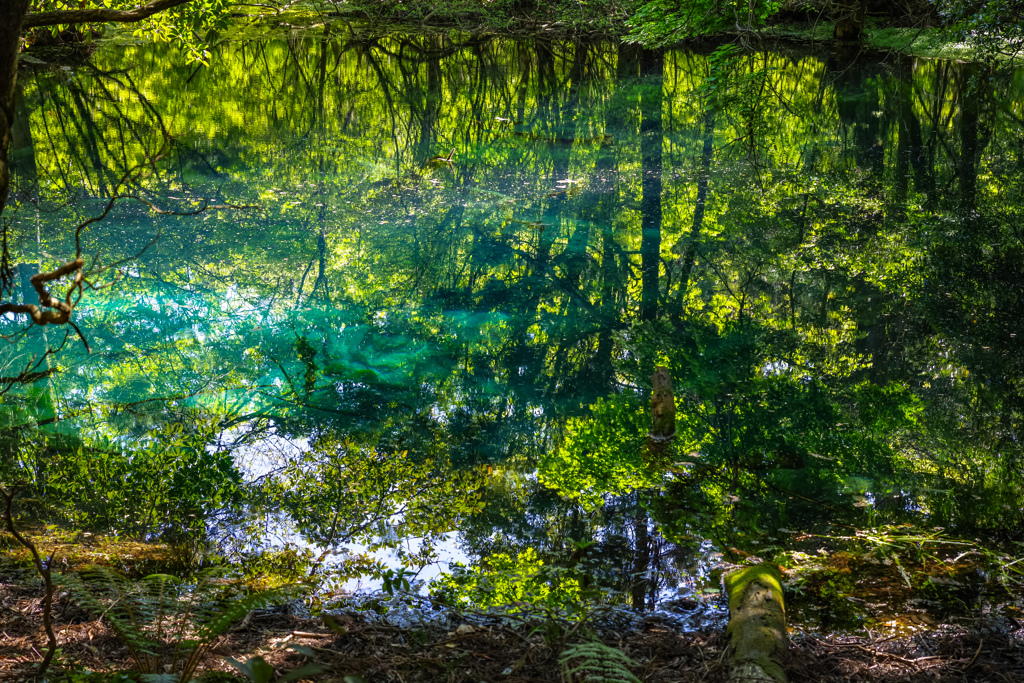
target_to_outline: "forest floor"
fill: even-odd
[[[208,682],[225,681],[235,672],[225,658],[242,660],[261,655],[280,675],[310,663],[322,668],[307,680],[351,683],[380,681],[474,683],[536,683],[563,680],[558,656],[568,644],[551,635],[566,631],[536,623],[513,625],[469,619],[466,623],[402,628],[352,612],[338,616],[333,631],[319,618],[303,618],[278,610],[256,611],[219,640],[199,667]],[[921,681],[1024,682],[1024,630],[1019,623],[987,620],[982,615],[954,626],[943,625],[908,636],[872,639],[793,632],[786,663],[791,681]],[[595,623],[595,629],[604,643],[622,651],[634,661],[633,672],[640,680],[653,683],[726,682],[726,636],[721,629],[685,632],[655,613],[621,630]],[[59,593],[53,611],[60,653],[47,678],[52,681],[133,680],[130,654],[104,621],[88,613]],[[42,589],[18,576],[0,576],[0,680],[31,679],[47,642],[42,627]],[[304,646],[306,655],[287,648],[292,645]],[[123,671],[128,678],[106,674]]]

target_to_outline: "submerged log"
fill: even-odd
[[[787,636],[784,604],[780,576],[777,569],[769,563],[763,563],[756,566],[743,568],[729,573],[723,578],[729,601],[730,620],[727,630],[731,640],[730,681],[748,683],[786,683],[787,679],[781,664],[781,658],[787,647]]]

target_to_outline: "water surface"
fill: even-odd
[[[75,313],[92,353],[73,337],[39,368],[44,376],[3,396],[2,417],[11,435],[39,422],[57,454],[49,482],[128,480],[117,506],[92,485],[67,483],[80,523],[118,525],[135,534],[172,534],[187,526],[233,531],[237,550],[264,544],[265,520],[224,521],[240,486],[256,482],[260,500],[313,547],[388,548],[412,568],[432,560],[432,542],[456,546],[471,566],[448,592],[457,599],[489,572],[521,573],[537,599],[564,601],[596,586],[612,591],[605,599],[639,607],[700,589],[712,548],[730,556],[774,556],[798,530],[822,530],[827,523],[919,523],[1009,538],[1021,528],[1021,298],[1022,76],[989,73],[974,65],[785,48],[729,58],[616,44],[448,35],[371,35],[337,26],[221,46],[207,66],[186,65],[165,46],[101,46],[87,63],[22,73],[10,231],[20,263],[52,265],[73,251],[72,230],[120,189],[168,212],[190,213],[208,204],[226,206],[188,217],[154,213],[146,203],[125,199],[84,235],[85,251],[122,268],[101,273]],[[676,430],[670,450],[655,458],[649,444],[651,374],[667,366],[675,391]],[[10,374],[64,338],[61,329],[36,329],[3,350]],[[96,458],[106,452],[145,453],[145,457]],[[496,599],[528,599],[501,588]],[[350,575],[366,569],[350,557]]]

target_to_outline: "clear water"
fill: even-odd
[[[193,215],[154,214],[147,204],[126,198],[82,236],[84,251],[118,267],[97,273],[74,316],[92,351],[73,336],[38,369],[53,371],[4,395],[0,420],[14,430],[39,422],[66,450],[101,443],[131,450],[176,426],[205,435],[199,454],[226,454],[244,480],[277,483],[268,493],[303,542],[318,549],[332,543],[397,555],[412,568],[438,559],[417,551],[445,546],[473,566],[536,551],[546,567],[590,575],[611,602],[648,606],[713,587],[711,551],[777,551],[778,527],[812,529],[828,520],[870,524],[911,520],[962,527],[964,533],[1007,528],[1020,515],[1022,74],[889,56],[884,60],[789,47],[734,59],[723,68],[706,55],[621,45],[452,35],[369,35],[338,26],[222,45],[206,67],[187,66],[166,46],[102,45],[85,63],[24,72],[8,215],[15,261],[52,266],[73,252],[73,226],[100,211],[126,173],[141,166],[123,187],[163,210]],[[670,367],[678,407],[671,458],[651,465],[649,378],[657,365]],[[35,329],[0,351],[11,375],[64,338],[64,329]],[[225,500],[196,508],[212,528],[235,530],[242,546],[264,543],[257,523],[218,526]],[[154,517],[144,533],[163,534],[176,517]]]

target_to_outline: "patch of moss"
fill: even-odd
[[[180,573],[189,569],[181,566],[181,560],[168,544],[134,540],[73,530],[50,525],[25,528],[20,531],[33,543],[44,557],[53,556],[55,564],[63,570],[77,570],[89,565],[99,565],[114,568],[133,576],[141,576],[156,573]],[[5,548],[5,557],[16,566],[32,567],[32,559],[29,551],[18,543],[8,534],[0,532],[0,547]]]
[[[740,608],[739,602],[742,598],[747,586],[753,583],[760,583],[768,587],[778,595],[781,605],[782,587],[782,580],[778,569],[773,564],[765,562],[760,564],[744,568],[728,573],[723,579],[729,600],[729,608],[731,613]]]

